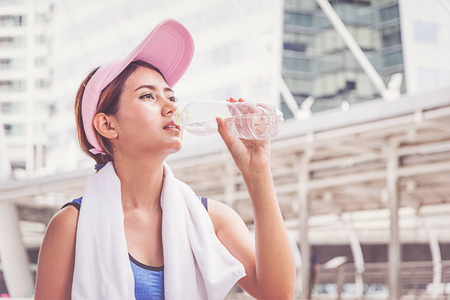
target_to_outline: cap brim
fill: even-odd
[[[194,52],[194,42],[188,30],[180,23],[172,19],[168,19],[161,22],[126,58],[119,62],[107,77],[102,86],[103,89],[115,78],[133,61],[139,60],[144,61],[158,68],[164,76],[168,85],[172,88],[184,74],[191,62]]]

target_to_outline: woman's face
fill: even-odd
[[[118,111],[114,118],[117,137],[113,142],[116,149],[123,155],[131,155],[139,157],[142,155],[160,154],[164,156],[177,152],[181,149],[182,141],[182,129],[174,123],[172,117],[177,108],[175,104],[175,97],[173,92],[159,73],[153,70],[143,67],[138,67],[134,73],[127,79],[124,90],[120,98]]]

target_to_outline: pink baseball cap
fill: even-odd
[[[92,123],[97,107],[100,95],[104,88],[114,80],[131,62],[139,60],[144,61],[158,68],[164,76],[167,83],[170,87],[174,86],[186,71],[192,59],[194,51],[194,42],[188,30],[181,24],[175,20],[167,19],[158,24],[154,30],[124,59],[110,62],[103,65],[99,68],[88,82],[83,93],[82,108],[82,116],[84,131],[89,142],[94,148],[88,150],[92,153],[97,154],[105,154],[97,140]]]

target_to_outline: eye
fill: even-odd
[[[177,100],[178,99],[174,96],[170,96],[169,95],[168,100],[172,102],[176,102]]]
[[[150,99],[154,99],[154,97],[152,93],[148,93],[146,94],[145,94],[139,97],[139,99],[147,100]]]

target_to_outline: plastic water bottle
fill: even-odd
[[[279,127],[283,120],[283,114],[278,110],[274,104],[261,102],[233,102],[217,101],[215,102],[192,102],[188,104],[183,108],[176,111],[174,115],[174,122],[184,127],[189,132],[196,135],[210,135],[218,132],[216,117],[221,117],[226,122],[231,133],[238,138],[260,140],[274,138],[279,132]]]

